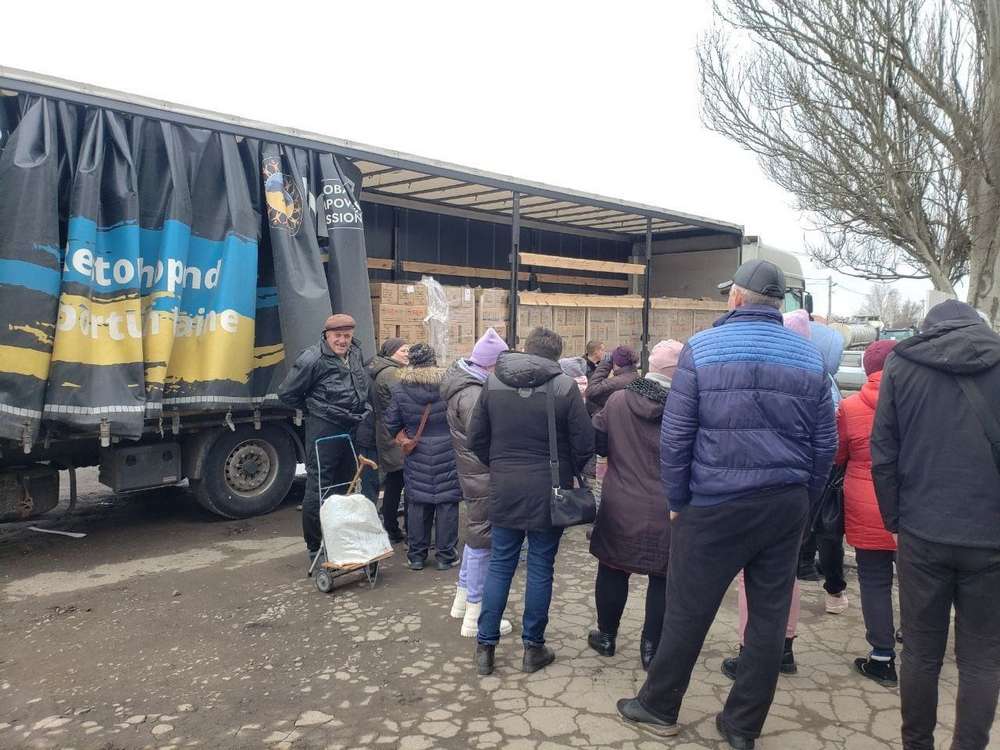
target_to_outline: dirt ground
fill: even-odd
[[[83,472],[79,508],[69,519],[38,524],[88,534],[80,540],[19,529],[0,529],[0,748],[352,748],[612,748],[654,750],[664,743],[618,721],[614,700],[636,694],[644,676],[637,662],[643,583],[636,579],[614,659],[599,658],[585,646],[585,636],[593,621],[592,589],[595,566],[581,528],[567,534],[559,559],[549,638],[558,655],[556,664],[532,676],[518,672],[522,570],[509,608],[516,632],[499,647],[497,674],[480,680],[472,669],[473,640],[461,638],[448,610],[458,571],[407,571],[402,547],[385,565],[373,591],[359,574],[341,580],[334,595],[321,595],[303,575],[305,556],[300,534],[301,481],[277,513],[238,523],[208,516],[182,488],[113,499],[90,472]],[[819,584],[805,584],[796,676],[783,678],[759,748],[766,750],[861,750],[898,747],[898,693],[851,674],[851,659],[865,652],[855,578],[849,575],[852,609],[840,617],[823,614]],[[730,683],[719,671],[721,659],[735,651],[735,588],[711,631],[680,717],[685,731],[667,745],[682,750],[720,747],[713,723]],[[942,687],[939,741],[947,741],[954,714],[955,670],[949,658]]]

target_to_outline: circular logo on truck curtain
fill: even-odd
[[[262,167],[262,172],[264,179],[265,198],[268,211],[269,222],[274,227],[286,229],[292,236],[296,235],[301,225],[303,216],[303,203],[299,189],[292,178],[283,174],[280,159],[271,157],[264,160]]]

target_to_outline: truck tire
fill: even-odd
[[[190,484],[198,501],[206,510],[226,518],[235,519],[265,514],[277,508],[289,491],[296,472],[296,450],[291,438],[283,429],[266,425],[258,430],[248,425],[242,425],[235,431],[224,431],[211,445],[205,459],[201,478],[192,480]]]

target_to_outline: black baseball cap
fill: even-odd
[[[732,279],[718,285],[720,293],[727,294],[734,285],[770,297],[781,299],[785,296],[786,286],[784,273],[779,267],[770,261],[759,259],[754,259],[743,263],[737,270]]]

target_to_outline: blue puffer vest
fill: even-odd
[[[672,510],[679,510],[687,505],[713,505],[780,487],[806,486],[814,496],[826,483],[837,443],[835,416],[822,354],[807,340],[783,327],[781,312],[766,306],[747,305],[725,315],[711,329],[692,336],[682,352],[665,409],[661,429],[661,473]]]
[[[395,435],[404,427],[410,438],[416,435],[425,405],[430,404],[429,416],[417,447],[404,460],[404,481],[407,502],[425,504],[441,504],[461,501],[462,494],[458,478],[455,453],[447,420],[447,403],[440,393],[440,386],[445,370],[437,367],[403,368],[398,384],[393,385],[391,405],[383,418],[390,435]]]

